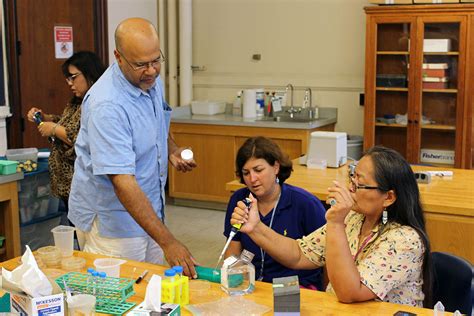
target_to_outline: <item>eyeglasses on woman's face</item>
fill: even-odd
[[[65,78],[66,82],[69,84],[73,84],[75,79],[80,75],[83,73],[79,72],[78,73],[72,74],[69,76]]]
[[[367,190],[374,190],[387,191],[382,188],[378,186],[372,186],[368,185],[358,184],[357,180],[355,176],[349,176],[350,184],[350,190],[353,192],[355,192],[360,189]]]
[[[142,71],[146,70],[150,67],[152,67],[156,69],[162,64],[165,62],[165,58],[161,50],[160,51],[160,56],[154,60],[147,62],[129,62],[127,58],[118,50],[117,51],[123,58],[134,71]]]

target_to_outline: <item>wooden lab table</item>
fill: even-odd
[[[20,255],[21,247],[20,236],[19,219],[18,196],[18,190],[17,181],[23,179],[23,173],[17,173],[9,175],[0,175],[0,234],[6,238],[3,247],[0,247],[0,261],[16,257]]]
[[[449,252],[464,258],[474,264],[474,170],[420,166],[411,166],[415,172],[426,171],[453,171],[452,177],[433,176],[430,184],[419,184],[421,198],[427,222],[427,229],[433,251]],[[292,161],[294,170],[291,176],[286,182],[305,189],[324,202],[328,193],[327,188],[332,185],[333,179],[346,184],[348,180],[348,167],[344,166],[339,168],[315,169],[309,169],[305,166],[299,165],[296,159]],[[226,190],[233,192],[244,186],[237,179],[226,184]]]
[[[301,315],[384,315],[391,316],[397,311],[401,310],[414,313],[419,316],[424,315],[429,316],[433,316],[433,310],[375,301],[350,304],[346,304],[338,302],[335,296],[328,293],[310,290],[301,289]],[[149,271],[144,280],[139,285],[135,284],[134,289],[136,294],[127,300],[138,303],[143,302],[147,284],[153,274],[158,274],[163,275],[166,267],[140,262],[132,261],[128,261],[121,266],[121,277],[127,277],[136,279],[145,269]],[[273,315],[273,296],[272,287],[271,283],[256,282],[255,292],[249,295],[244,296],[244,298],[269,307],[272,311],[264,315]],[[208,296],[216,299],[227,296],[220,288],[220,284],[210,283],[211,287]],[[102,256],[76,251],[73,255],[85,258],[87,262],[85,267],[93,267],[93,260]],[[15,258],[0,264],[2,266],[9,270],[13,269],[20,263],[19,258]],[[191,292],[190,304],[196,304],[201,302],[193,297]],[[193,315],[187,310],[182,307],[182,315]],[[134,267],[137,270],[133,273]]]

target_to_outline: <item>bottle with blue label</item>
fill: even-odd
[[[257,110],[256,108],[257,116],[258,117],[260,117],[264,115],[265,98],[265,94],[264,89],[256,89],[256,102]]]

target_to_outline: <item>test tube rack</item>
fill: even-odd
[[[185,276],[181,276],[171,281],[168,279],[163,279],[161,285],[161,298],[162,302],[169,303],[184,305],[189,304],[189,278]]]
[[[90,294],[96,296],[96,303],[95,312],[116,315],[121,315],[137,304],[125,301],[135,293],[133,289],[134,280],[126,278],[118,278],[108,277],[94,281],[89,274],[85,274],[76,272],[71,272],[66,274],[65,274],[55,280],[64,292],[64,281],[71,290],[76,293]]]

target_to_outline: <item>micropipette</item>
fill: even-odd
[[[219,264],[221,261],[229,245],[233,238],[240,229],[242,225],[242,224],[238,223],[240,224],[233,224],[228,238],[224,247],[220,255],[216,265],[215,269],[217,269]],[[245,198],[242,202],[246,205],[247,209],[249,209],[251,204],[251,202],[250,198]]]

